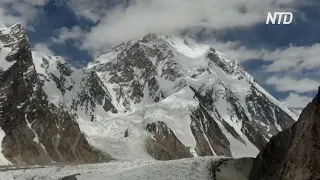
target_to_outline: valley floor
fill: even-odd
[[[96,164],[71,165],[63,166],[59,165],[43,167],[35,167],[14,169],[9,167],[0,167],[0,180],[24,180],[28,179],[37,180],[58,180],[62,179],[67,180],[88,180],[86,179],[95,180],[128,180],[126,179],[135,180],[162,180],[169,179],[184,180],[188,179],[193,180],[201,180],[199,179],[208,180],[213,179],[212,163],[221,161],[226,159],[225,158],[213,157],[197,157],[199,158],[195,158],[167,161],[131,161],[115,162]],[[242,174],[233,168],[227,167],[229,168],[223,168],[220,174],[215,175],[218,180],[234,178],[241,180],[245,180]]]

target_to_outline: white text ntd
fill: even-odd
[[[268,12],[266,23],[267,24],[269,24],[271,20],[271,24],[291,24],[293,19],[293,14],[290,12],[274,12],[273,14],[270,12]]]

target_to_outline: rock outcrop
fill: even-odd
[[[149,154],[153,157],[158,160],[169,160],[193,157],[193,156],[190,152],[189,148],[182,144],[171,129],[163,122],[155,122],[157,123],[148,124],[147,126],[147,130],[151,133],[151,137],[146,143],[146,147]]]
[[[208,169],[209,169],[210,173],[211,180],[248,180],[253,161],[255,159],[251,158],[250,158],[228,159],[221,158],[221,159],[216,160],[211,162]]]
[[[250,174],[250,180],[254,180],[258,179],[263,180],[313,180],[320,179],[320,106],[320,87],[319,92],[313,100],[302,112],[300,117],[296,123],[292,127],[281,132],[272,138],[263,151],[258,155],[253,164],[252,170]]]

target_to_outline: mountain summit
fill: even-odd
[[[222,156],[233,157],[256,156],[265,146],[271,137],[280,131],[289,128],[295,121],[296,117],[294,113],[264,90],[236,61],[222,54],[210,46],[199,44],[187,38],[154,34],[150,34],[140,39],[123,43],[102,54],[83,69],[76,69],[61,58],[30,51],[28,39],[20,25],[9,28],[0,30],[1,52],[1,114],[0,119],[2,147],[3,161],[15,164],[36,164],[40,162],[36,157],[40,157],[41,163],[60,162],[74,162],[81,161],[88,162],[107,161],[111,157],[118,160],[147,159],[168,160],[199,156]]]

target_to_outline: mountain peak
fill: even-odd
[[[21,23],[17,23],[9,27],[8,27],[2,23],[3,24],[0,24],[1,27],[0,28],[1,34],[11,34],[15,35],[20,34],[20,36],[26,36],[26,32],[24,28],[22,27]]]
[[[148,34],[141,39],[144,41],[156,40],[168,38],[169,36],[156,33],[150,33]]]
[[[16,63],[16,59],[18,59],[14,56],[22,49],[30,50],[30,46],[28,38],[26,32],[19,22],[16,24],[8,28],[1,28],[0,31],[0,38],[1,58],[3,59],[0,59],[1,64],[0,65],[0,70],[5,71],[11,67]],[[19,60],[24,61],[24,58]]]
[[[293,113],[269,94],[239,65],[237,61],[222,54],[209,45],[198,43],[191,39],[177,36],[158,35],[153,33],[147,35],[140,39],[123,43],[103,54],[90,64],[86,69],[95,71],[103,83],[114,97],[112,101],[118,111],[125,114],[129,112],[141,116],[143,124],[150,124],[158,122],[163,122],[170,128],[177,138],[195,154],[206,155],[214,154],[241,157],[258,153],[258,149],[262,149],[273,134],[289,127],[294,121],[291,117],[295,117]],[[200,136],[200,132],[207,135],[204,137]],[[197,146],[196,142],[200,143],[203,147]],[[220,136],[215,139],[215,135]],[[184,121],[180,121],[181,117]]]

